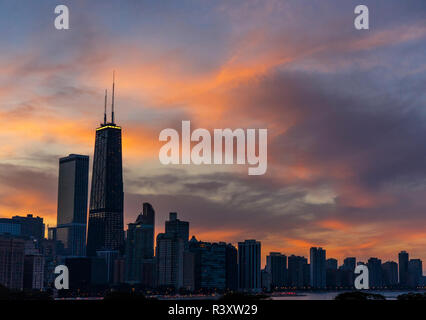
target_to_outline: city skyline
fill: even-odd
[[[369,272],[369,283],[370,289],[424,288],[426,276],[423,276],[422,260],[411,257],[407,251],[398,252],[398,262],[392,261],[383,262],[379,257],[371,257],[366,261],[360,261],[355,257],[347,257],[340,266],[337,259],[327,256],[325,248],[311,246],[309,260],[303,256],[298,256],[273,252],[267,253],[267,265],[261,268],[261,242],[251,239],[238,242],[238,248],[225,242],[207,242],[199,240],[194,236],[189,240],[190,223],[179,219],[176,212],[171,212],[165,224],[165,233],[158,234],[154,252],[154,239],[155,209],[148,203],[143,203],[142,211],[135,222],[129,225],[129,233],[126,239],[126,248],[124,257],[117,249],[102,248],[96,251],[96,256],[76,255],[69,251],[66,242],[78,244],[80,239],[74,236],[70,239],[57,239],[49,233],[49,239],[39,238],[45,226],[42,218],[29,215],[22,217],[16,216],[11,219],[0,219],[0,233],[1,251],[5,258],[0,261],[4,270],[10,270],[0,276],[0,283],[15,289],[23,288],[45,289],[51,286],[56,261],[62,261],[70,268],[72,275],[72,290],[100,285],[136,285],[146,289],[156,289],[163,293],[172,288],[189,292],[199,292],[235,290],[253,292],[299,289],[331,290],[353,288],[355,276],[355,265],[367,265]],[[12,233],[15,225],[20,225],[20,232]],[[7,252],[16,252],[10,256]],[[25,263],[19,260],[21,256]]]
[[[0,154],[0,182],[0,204],[0,218],[30,214],[45,217],[45,224],[56,225],[58,159],[72,153],[88,155],[93,159],[94,128],[102,118],[104,88],[109,87],[112,69],[117,71],[120,113],[115,116],[123,128],[124,225],[135,221],[142,202],[150,202],[156,210],[157,237],[169,212],[177,212],[182,219],[191,222],[191,233],[204,241],[225,241],[235,244],[247,238],[262,241],[262,252],[277,252],[308,256],[307,249],[319,246],[327,249],[327,255],[340,259],[355,256],[366,262],[371,257],[397,261],[397,253],[406,249],[412,256],[426,261],[425,151],[418,146],[426,145],[425,106],[425,1],[413,1],[408,4],[392,0],[393,8],[366,0],[375,17],[373,29],[361,34],[353,29],[353,1],[338,4],[325,0],[282,4],[270,0],[265,5],[254,2],[209,4],[182,2],[179,9],[171,1],[146,7],[132,0],[120,7],[110,1],[70,4],[74,22],[67,33],[52,31],[49,1],[35,5],[5,1],[0,16],[0,42],[3,52],[0,62],[0,118],[2,122]],[[158,162],[158,134],[162,129],[178,127],[182,120],[189,120],[198,127],[211,128],[267,127],[270,133],[267,175],[263,177],[247,177],[247,168],[199,166],[164,167]],[[16,13],[15,17],[6,16],[7,9]]]

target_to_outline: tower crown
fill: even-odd
[[[100,128],[97,129],[97,130],[102,128],[105,127],[112,127],[121,128],[117,126],[116,127],[114,120],[115,116],[114,112],[115,104],[115,71],[113,71],[112,93],[111,112],[111,122],[108,123],[107,120],[107,90],[105,90],[104,110],[104,120],[102,124],[101,122]]]

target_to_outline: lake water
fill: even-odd
[[[272,297],[273,300],[332,300],[339,294],[344,292],[342,290],[337,292],[318,292],[314,293],[308,292],[304,293],[300,293],[300,295],[288,296]],[[409,291],[372,291],[368,293],[380,294],[386,297],[387,300],[396,300],[397,296],[411,292]],[[423,293],[425,291],[415,291],[419,293]]]

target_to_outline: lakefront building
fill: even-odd
[[[312,247],[310,250],[310,283],[312,288],[321,289],[326,289],[326,251],[321,248]]]
[[[122,161],[122,128],[116,125],[114,118],[114,90],[115,84],[113,81],[112,106],[111,121],[107,123],[106,108],[106,95],[105,98],[105,103],[104,122],[96,130],[96,134],[94,154],[90,200],[87,249],[87,256],[95,256],[97,250],[118,250],[123,251],[124,238],[123,221],[123,203],[124,199],[123,188]]]
[[[64,255],[69,256],[86,256],[86,239],[88,188],[89,157],[84,155],[70,154],[71,155],[59,159],[58,203],[57,216],[56,240],[62,242],[64,249]]]
[[[141,283],[147,286],[151,286],[154,284],[150,280],[153,275],[154,242],[155,212],[151,204],[147,203],[143,203],[142,211],[138,216],[135,222],[128,225],[126,244],[126,281],[132,283]]]
[[[254,240],[246,240],[243,242],[238,242],[238,257],[239,279],[239,289],[243,291],[255,292],[260,291],[261,287],[261,242]]]

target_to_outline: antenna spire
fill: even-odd
[[[104,125],[106,125],[107,121],[106,108],[107,110],[107,90],[105,90],[105,96],[104,111]]]
[[[112,115],[111,113],[112,118],[111,121],[113,125],[114,123],[114,104],[115,88],[115,71],[113,71],[113,78],[112,95]]]

